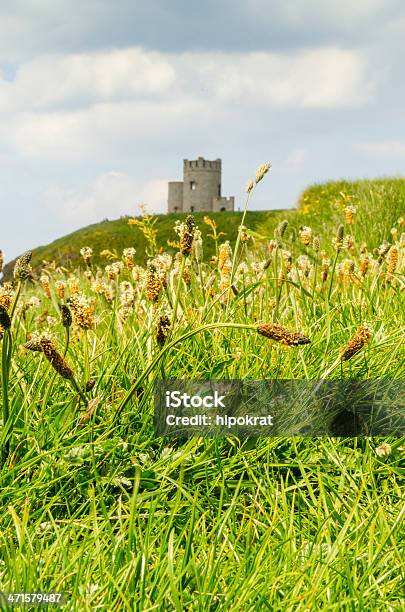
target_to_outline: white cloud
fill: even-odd
[[[216,123],[226,119],[230,110],[237,108],[242,112],[268,109],[337,108],[364,105],[373,95],[375,85],[373,73],[360,52],[331,48],[324,48],[291,53],[201,53],[165,54],[132,48],[120,51],[40,57],[18,68],[14,81],[0,80],[0,139],[24,157],[62,159],[101,158],[106,150],[109,155],[142,146],[149,139],[178,141],[180,135],[193,130],[197,135],[207,129],[215,130]]]
[[[372,142],[357,144],[356,146],[359,150],[363,152],[369,156],[376,158],[405,158],[405,143],[398,141],[382,141],[380,142]]]
[[[143,203],[147,205],[148,210],[156,212],[165,212],[167,207],[167,180],[153,179],[145,182],[139,179],[133,178],[122,172],[111,171],[98,177],[91,183],[79,189],[65,189],[58,187],[51,187],[46,191],[44,199],[45,205],[50,212],[60,218],[66,230],[100,221],[104,218],[116,218],[122,215],[134,215],[139,214],[139,204]]]
[[[187,77],[187,82],[193,82],[193,74],[196,82],[201,84],[210,96],[227,103],[232,102],[280,107],[305,108],[334,108],[356,106],[366,103],[373,95],[375,85],[365,60],[359,52],[334,48],[321,48],[288,54],[259,52],[240,54],[184,54],[179,61],[179,74]]]
[[[19,68],[13,81],[0,81],[0,104],[5,108],[37,110],[59,108],[69,108],[69,106],[86,106],[98,102],[119,101],[158,96],[168,92],[175,79],[175,71],[163,54],[145,51],[138,48],[95,53],[62,55],[52,55],[39,57],[24,64]]]

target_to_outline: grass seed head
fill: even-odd
[[[80,249],[80,253],[83,259],[87,266],[90,266],[93,253],[93,250],[89,247],[84,247]]]
[[[185,221],[181,222],[177,221],[174,228],[180,239],[179,244],[181,253],[186,256],[190,254],[192,249],[195,229],[196,229],[194,217],[192,215],[188,215]]]
[[[11,285],[12,284],[6,283],[2,286],[0,284],[0,305],[4,307],[7,311],[10,307],[14,296],[14,292]]]
[[[162,286],[156,266],[152,261],[149,261],[147,265],[147,271],[146,284],[145,291],[147,299],[152,302],[156,302],[159,298]]]
[[[346,361],[350,359],[357,353],[366,345],[367,345],[371,337],[372,333],[370,326],[365,323],[360,326],[352,338],[348,342],[342,350],[341,353],[341,360]]]
[[[347,224],[352,224],[354,215],[356,212],[356,208],[352,205],[348,205],[344,210],[345,219]]]
[[[0,304],[0,326],[2,329],[2,331],[9,329],[11,326],[11,320],[6,308],[4,306]]]
[[[300,226],[298,234],[301,241],[305,246],[309,246],[311,244],[312,238],[312,230],[310,227],[306,226]]]
[[[250,193],[253,190],[254,186],[254,182],[251,180],[249,180],[246,185],[245,187],[245,191],[246,193]]]
[[[302,333],[295,332],[288,330],[281,324],[265,323],[258,326],[257,330],[259,334],[287,346],[297,346],[309,344],[311,341]]]
[[[170,329],[170,319],[167,313],[163,313],[158,316],[156,327],[156,339],[157,343],[161,348],[164,345]]]
[[[136,252],[135,248],[131,247],[123,249],[123,257],[125,264],[130,271],[134,268],[134,257],[136,253]]]
[[[62,326],[66,328],[70,328],[72,324],[72,315],[70,310],[68,306],[64,304],[63,303],[60,307],[61,317]]]
[[[17,280],[25,280],[30,277],[32,273],[32,269],[30,263],[32,256],[32,251],[28,251],[18,258],[15,264],[14,269],[14,278]]]
[[[271,167],[271,163],[267,163],[260,165],[257,170],[255,176],[255,181],[257,185],[264,177]]]
[[[336,251],[338,252],[342,249],[343,245],[344,231],[344,227],[343,225],[339,225],[336,235],[333,241],[333,245]]]

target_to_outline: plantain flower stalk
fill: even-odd
[[[258,326],[257,331],[259,334],[287,346],[297,346],[309,344],[311,341],[302,333],[290,331],[280,324],[270,323],[265,323]]]
[[[32,270],[30,263],[32,256],[32,251],[28,251],[18,258],[15,264],[14,269],[14,278],[19,281],[25,280],[31,276]]]
[[[350,359],[357,353],[366,345],[367,345],[370,339],[372,334],[372,330],[368,324],[364,323],[364,324],[360,326],[352,338],[348,342],[341,352],[341,360],[346,361]]]

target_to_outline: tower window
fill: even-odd
[[[218,184],[218,197],[222,196],[221,195],[221,184]]]
[[[194,206],[190,206],[190,212],[194,212]]]
[[[174,212],[177,212],[178,210],[178,206],[174,206]]]
[[[190,188],[191,190],[195,190],[196,188],[196,182],[194,181],[190,181]]]
[[[221,207],[220,210],[221,212],[226,211],[226,208],[225,207]]]

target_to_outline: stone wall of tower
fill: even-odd
[[[183,181],[173,181],[168,183],[168,213],[177,212],[183,212]]]
[[[213,199],[221,196],[221,159],[211,161],[200,157],[196,160],[184,160],[183,171],[183,212],[213,211]]]
[[[234,197],[217,197],[213,198],[213,204],[212,208],[213,212],[230,211],[234,211]]]

